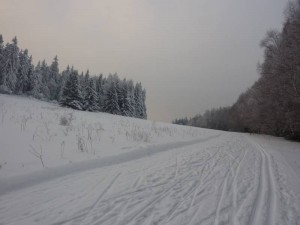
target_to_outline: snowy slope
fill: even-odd
[[[179,126],[118,116],[102,113],[96,113],[77,111],[34,99],[18,96],[0,95],[0,141],[1,145],[0,152],[0,178],[44,169],[40,159],[34,155],[35,151],[40,154],[42,151],[42,159],[46,168],[51,168],[60,165],[71,164],[75,162],[93,159],[102,159],[106,157],[126,153],[134,150],[165,143],[189,141],[198,138],[207,138],[218,134],[220,132]],[[65,118],[70,121],[70,125],[61,125],[61,118]]]
[[[47,103],[10,96],[0,96],[0,103],[6,112],[1,127],[0,148],[2,164],[0,180],[0,224],[171,224],[187,225],[198,224],[233,224],[237,225],[248,224],[269,225],[300,224],[300,144],[273,137],[224,132],[178,126],[100,114],[81,112],[73,112],[74,118],[67,134],[63,134],[67,127],[59,125],[59,117],[72,112]],[[99,123],[102,127],[101,139],[89,147],[87,151],[81,152],[77,147],[77,135],[84,135],[85,128]],[[42,167],[41,162],[29,152],[28,145],[42,146],[46,168]],[[32,113],[24,128],[20,128],[20,120]],[[61,158],[60,141],[66,142],[65,152]],[[130,137],[131,132],[137,137],[141,132],[141,138]],[[42,138],[32,138],[37,132]]]

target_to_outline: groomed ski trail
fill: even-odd
[[[72,224],[111,225],[139,224],[144,225],[158,224],[169,225],[226,225],[271,225],[300,224],[300,196],[290,187],[288,182],[283,183],[282,177],[286,171],[282,170],[282,160],[272,153],[268,147],[259,143],[252,136],[236,133],[223,133],[210,139],[196,142],[163,151],[126,161],[88,170],[78,171],[43,182],[6,192],[0,195],[0,224],[44,224],[68,225]]]

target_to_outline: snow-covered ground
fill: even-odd
[[[109,156],[117,155],[160,144],[188,141],[198,138],[205,139],[216,135],[220,132],[215,131],[178,126],[170,124],[156,122],[111,115],[106,113],[97,113],[77,111],[52,104],[20,96],[0,95],[0,141],[1,145],[0,152],[0,178],[39,170],[44,167],[39,157],[41,154],[45,168],[51,168],[61,165],[71,164],[80,161],[84,161],[92,159],[102,159]]]
[[[232,224],[239,225],[248,224],[269,225],[300,224],[300,144],[273,137],[225,132],[193,128],[120,117],[107,114],[82,112],[61,108],[55,105],[26,98],[0,95],[0,224],[120,224],[177,224],[181,225],[204,224]],[[70,125],[60,125],[62,119],[72,117]],[[38,158],[41,148],[44,167]]]

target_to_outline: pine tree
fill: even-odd
[[[83,77],[82,75],[82,80],[81,84],[82,88],[83,96],[85,95],[85,91],[89,85],[90,75],[89,76],[89,71],[88,69]]]
[[[86,87],[86,89],[85,94],[86,92],[85,101],[85,105],[84,109],[87,111],[98,111],[99,109],[97,102],[97,95],[96,90],[95,92],[96,87],[94,79],[90,79],[89,82],[89,83]]]
[[[120,110],[120,115],[126,116],[127,115],[126,108],[126,100],[127,100],[126,96],[127,92],[126,94],[127,89],[126,84],[126,80],[120,81],[118,79],[117,87],[118,85],[118,94],[117,92],[118,96],[118,103]]]
[[[17,81],[17,74],[19,66],[19,49],[17,43],[17,37],[13,38],[13,39],[11,44],[7,44],[3,52],[4,59],[2,75],[1,89],[11,93],[15,90],[15,88]]]
[[[104,105],[104,83],[105,81],[102,74],[100,74],[98,78],[96,80],[96,89],[97,97],[98,107],[100,111],[103,111]]]
[[[146,91],[147,90],[143,89],[142,94],[142,113],[141,118],[143,119],[147,119],[147,115],[146,102],[145,104],[146,98]]]
[[[83,110],[86,110],[85,107],[86,104],[85,101],[87,93],[86,91],[87,91],[89,83],[90,78],[89,71],[88,69],[85,74],[84,76],[82,71],[82,73],[81,73],[79,81],[80,89],[82,97],[82,101],[81,103],[83,107]]]
[[[135,86],[134,92],[135,106],[135,117],[138,118],[143,118],[143,103],[142,92],[142,88],[141,83],[137,83]]]
[[[129,106],[128,111],[128,116],[133,117],[135,117],[135,109],[136,103],[135,105],[134,89],[134,85],[132,80],[129,80],[127,84],[127,90],[128,106]]]
[[[71,72],[70,66],[68,65],[66,69],[63,71],[62,71],[60,80],[58,89],[59,89],[58,101],[60,102],[63,92],[64,87],[67,79],[69,76]]]
[[[58,58],[56,55],[52,63],[49,68],[49,73],[48,77],[47,86],[49,90],[50,94],[50,100],[58,100],[59,96],[59,85],[60,79],[59,70],[58,66],[59,66],[58,62]]]
[[[44,99],[50,99],[50,91],[48,86],[49,78],[49,67],[44,59],[41,64],[40,70],[41,72],[41,93]]]
[[[27,76],[28,78],[28,83],[25,90],[25,93],[29,93],[31,89],[31,87],[32,87],[30,83],[33,77],[34,71],[34,66],[32,62],[32,54],[29,58],[29,68]]]
[[[104,107],[104,111],[112,114],[116,114],[116,115],[120,114],[120,108],[118,104],[117,84],[117,80],[116,76],[109,75],[106,86],[105,87]]]
[[[5,58],[4,53],[4,47],[3,42],[4,44],[3,37],[0,33],[0,88],[3,83],[4,76],[3,72],[4,74],[4,71]]]
[[[132,100],[131,91],[129,86],[129,82],[125,81],[127,80],[125,79],[121,82],[120,83],[120,97],[121,101],[119,101],[120,111],[121,111],[121,115],[126,116],[132,117],[134,113],[134,110],[133,105],[131,101]]]
[[[28,51],[26,48],[24,51],[20,51],[19,54],[19,62],[20,60],[17,76],[17,80],[15,89],[15,93],[19,94],[26,93],[26,92],[28,89],[29,84],[29,80],[28,76],[30,72],[31,67],[31,63],[30,59],[28,55]]]
[[[82,102],[82,98],[79,86],[78,75],[77,71],[72,71],[67,80],[61,97],[60,105],[68,107],[75,109],[82,110],[83,108],[81,102]]]
[[[40,91],[41,87],[41,64],[39,61],[37,65],[34,69],[33,65],[30,70],[33,71],[29,73],[28,80],[28,88],[27,93],[31,95],[36,98],[41,98],[41,95]]]

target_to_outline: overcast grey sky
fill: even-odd
[[[272,28],[280,29],[284,17],[283,12],[288,0],[222,0],[218,1],[204,0],[0,0],[0,30],[6,42],[10,41],[16,34],[21,48],[28,48],[34,59],[35,64],[39,59],[45,59],[50,64],[55,55],[59,56],[60,70],[64,69],[68,64],[72,65],[80,71],[89,69],[91,74],[105,74],[117,72],[121,78],[132,78],[135,82],[140,81],[147,91],[147,103],[149,119],[169,122],[176,117],[191,116],[210,108],[231,105],[246,88],[251,86],[258,77],[256,69],[257,63],[262,60],[263,50],[259,48],[259,42],[264,36],[266,31]]]

